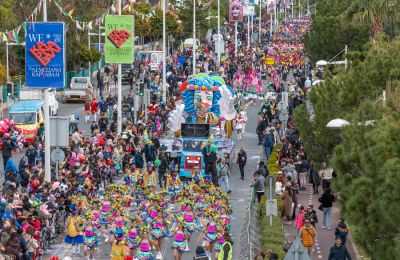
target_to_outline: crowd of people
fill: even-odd
[[[174,260],[181,260],[185,252],[195,249],[188,246],[195,236],[197,259],[232,259],[231,216],[232,210],[229,200],[231,189],[229,181],[230,169],[225,159],[210,157],[206,146],[203,150],[206,168],[218,170],[217,178],[208,179],[198,173],[190,180],[181,180],[178,173],[179,159],[168,154],[160,143],[161,136],[168,131],[166,125],[169,112],[173,111],[183,82],[187,80],[192,71],[191,49],[172,50],[167,62],[167,80],[169,85],[165,102],[161,101],[162,88],[160,82],[161,70],[151,73],[149,65],[138,61],[133,64],[128,76],[131,88],[122,101],[122,134],[117,134],[117,100],[112,90],[104,86],[105,82],[112,83],[115,68],[96,73],[97,85],[88,87],[84,104],[84,121],[91,124],[90,134],[85,136],[77,129],[72,133],[70,147],[65,149],[66,158],[59,168],[59,178],[47,183],[44,179],[44,163],[43,140],[40,135],[29,145],[17,167],[12,154],[13,144],[9,136],[3,135],[3,157],[5,176],[3,192],[0,196],[1,235],[0,240],[0,256],[11,259],[37,259],[43,255],[43,229],[54,230],[55,223],[61,219],[66,229],[65,243],[72,245],[71,256],[84,256],[88,259],[94,259],[101,251],[101,243],[111,243],[111,260],[122,260],[129,256],[141,260],[162,259],[162,247],[171,246]],[[318,172],[314,169],[313,162],[309,162],[294,121],[290,119],[285,126],[278,118],[277,102],[281,99],[280,93],[286,91],[290,93],[288,106],[289,114],[303,101],[306,86],[304,72],[310,69],[304,61],[304,51],[299,39],[310,26],[310,19],[284,23],[268,45],[264,38],[262,43],[253,43],[251,48],[241,45],[235,58],[232,27],[228,26],[222,29],[227,39],[227,52],[223,54],[219,65],[211,42],[203,43],[196,54],[196,72],[219,73],[235,92],[243,95],[246,102],[254,102],[265,97],[268,91],[277,93],[278,97],[262,102],[257,125],[258,144],[263,146],[265,157],[269,159],[276,144],[280,143],[282,147],[279,153],[279,166],[281,170],[277,179],[278,194],[282,196],[283,204],[282,217],[289,223],[293,220],[303,243],[311,256],[316,234],[315,225],[319,221],[313,205],[298,207],[297,193],[307,187],[307,175],[314,188],[314,192],[318,194],[321,181],[324,192],[320,199],[323,216],[323,228],[331,229],[331,208],[335,198],[329,186],[335,172],[328,168]],[[262,161],[255,175],[253,184],[259,203],[264,194],[265,178],[270,173]],[[343,253],[348,229],[342,220],[335,230],[337,244],[331,251],[331,255]],[[234,125],[239,141],[245,130],[247,118],[244,105],[238,104]],[[151,90],[151,104],[135,104],[135,87]],[[241,179],[245,180],[246,151],[242,146],[235,161],[239,165]],[[264,62],[268,58],[274,58],[274,65]],[[295,77],[289,84],[287,78],[290,73]],[[269,259],[277,259],[274,253],[270,252]],[[172,243],[166,246],[165,238],[170,238]],[[263,85],[262,79],[268,80],[268,86]]]

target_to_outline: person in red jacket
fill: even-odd
[[[97,101],[96,97],[94,97],[90,104],[90,109],[92,114],[94,118],[94,121],[97,121],[98,105],[98,99]]]

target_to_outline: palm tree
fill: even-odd
[[[365,26],[369,27],[371,40],[375,42],[376,37],[384,32],[384,27],[389,20],[400,21],[400,0],[356,0],[348,7],[342,15],[343,20],[346,22],[350,22],[356,26]]]

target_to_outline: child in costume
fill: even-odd
[[[171,197],[171,203],[174,203],[176,199],[176,195],[178,194],[180,185],[181,185],[181,182],[178,176],[175,168],[173,168],[172,170],[171,168],[171,172],[172,173],[164,175],[166,176],[166,186]]]
[[[65,243],[72,244],[73,248],[73,256],[78,255],[80,255],[80,246],[84,241],[83,242],[83,237],[81,233],[81,229],[80,227],[82,223],[82,219],[78,216],[78,212],[77,205],[75,204],[71,204],[70,207],[71,211],[71,215],[68,217],[66,225],[67,229],[67,234],[64,241]]]
[[[185,237],[185,233],[184,231],[182,222],[178,220],[176,224],[176,229],[172,232],[175,234],[175,238],[172,246],[174,258],[176,260],[182,260],[182,256],[183,252],[185,252],[186,241]]]
[[[139,237],[138,226],[141,221],[140,220],[138,217],[135,217],[132,221],[132,225],[128,232],[127,242],[127,246],[128,246],[130,254],[129,255],[133,257],[135,255],[135,251],[136,251],[139,245]]]
[[[214,244],[217,240],[217,226],[214,220],[213,219],[213,215],[214,214],[210,213],[210,221],[204,225],[203,229],[203,233],[202,236],[198,236],[204,238],[205,242],[206,243],[204,243],[207,250],[212,254],[213,250],[213,246]]]
[[[166,224],[164,219],[163,218],[163,214],[159,211],[158,214],[151,224],[150,229],[150,233],[153,239],[157,252],[156,258],[161,260],[162,256],[161,252],[162,242],[164,238],[165,238],[167,233],[166,230]]]
[[[109,238],[107,235],[108,226],[110,222],[110,213],[111,203],[108,199],[108,195],[103,198],[103,203],[101,209],[101,214],[99,218],[99,221],[100,223],[103,227],[102,231],[101,231],[103,236],[105,237],[105,242],[108,242]]]
[[[93,214],[91,213],[87,213],[86,216],[87,222],[84,232],[84,251],[85,255],[88,260],[93,259],[95,250],[97,247],[97,243],[98,243],[97,239],[96,228],[94,224],[93,223]]]
[[[217,228],[217,239],[214,247],[215,253],[215,259],[218,259],[219,253],[222,249],[222,247],[225,242],[224,234],[224,230],[222,226],[220,225],[218,225]]]
[[[147,165],[147,172],[145,176],[145,185],[152,186],[156,186],[156,175],[154,169],[153,171],[153,166],[151,162],[150,161]]]
[[[186,242],[185,251],[189,251],[189,247],[188,245],[190,242],[191,236],[195,230],[196,226],[196,217],[193,211],[193,209],[191,205],[190,204],[187,208],[186,212],[183,215],[184,224],[184,228],[186,236]]]
[[[128,257],[128,250],[126,244],[124,233],[122,229],[123,228],[116,228],[114,235],[111,239],[110,241],[112,245],[112,260],[124,260],[127,255]]]
[[[142,260],[154,260],[154,253],[153,253],[149,238],[149,234],[147,228],[148,227],[143,226],[142,235],[137,252],[136,251],[135,259]]]

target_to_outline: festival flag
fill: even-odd
[[[80,21],[76,21],[76,27],[77,29],[82,31],[83,30],[79,22]]]

